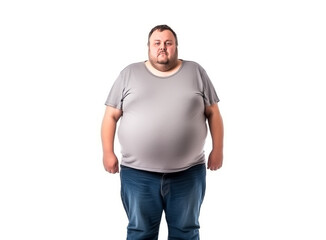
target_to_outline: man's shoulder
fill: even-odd
[[[133,76],[137,76],[143,74],[145,68],[144,66],[144,62],[134,62],[136,63],[132,63],[124,67],[120,72],[118,79],[126,84],[130,81],[132,75]]]
[[[132,63],[126,66],[122,71],[129,70],[142,67],[144,63],[145,62],[134,62],[136,63]]]
[[[194,61],[188,60],[182,60],[185,67],[186,66],[187,66],[193,69],[196,68],[194,69],[202,70],[203,68],[199,63]]]

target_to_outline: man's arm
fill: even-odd
[[[212,142],[213,148],[209,156],[208,161],[207,168],[211,170],[216,170],[222,167],[223,159],[223,140],[224,132],[223,121],[217,104],[213,104],[213,105],[205,107],[205,116],[207,117],[210,131],[212,138]]]
[[[118,173],[119,171],[119,165],[118,160],[114,152],[114,140],[116,129],[116,125],[122,114],[122,111],[118,109],[108,106],[107,106],[102,123],[101,131],[101,135],[103,151],[103,163],[105,170],[109,172],[110,173]]]

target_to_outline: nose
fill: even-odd
[[[161,51],[162,50],[165,50],[166,48],[165,42],[164,44],[163,42],[160,46]]]

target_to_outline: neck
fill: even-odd
[[[181,60],[177,59],[174,65],[170,64],[168,65],[162,64],[153,64],[149,61],[146,61],[145,64],[149,71],[155,75],[158,76],[162,76],[164,77],[169,76],[177,72],[181,66],[182,62]]]
[[[154,63],[150,62],[153,67],[157,70],[163,72],[167,72],[172,71],[176,68],[178,64],[178,60],[175,60],[174,62],[167,64],[162,64],[158,63],[152,64]]]

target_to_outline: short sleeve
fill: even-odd
[[[106,101],[105,104],[105,105],[109,106],[122,110],[122,106],[124,95],[125,84],[124,83],[123,75],[121,72],[118,77],[114,83],[110,91]]]
[[[212,105],[220,101],[217,95],[216,91],[212,82],[204,69],[200,67],[200,72],[203,84],[203,88],[202,92],[204,100],[205,105],[208,106]]]

